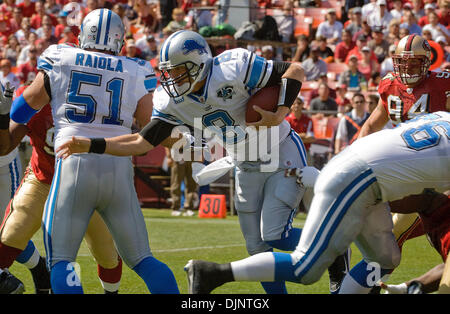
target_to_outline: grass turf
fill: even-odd
[[[155,257],[164,262],[173,270],[181,293],[187,293],[187,280],[183,268],[189,259],[200,259],[223,263],[244,258],[248,256],[238,222],[237,216],[229,216],[225,219],[201,219],[197,217],[171,217],[171,210],[144,209],[143,211],[149,235],[150,246]],[[401,265],[395,270],[390,279],[389,283],[399,283],[420,275],[442,262],[436,251],[431,247],[426,238],[424,236],[408,241],[404,245]],[[82,285],[85,293],[94,294],[104,293],[97,276],[97,266],[84,241],[79,251],[77,261],[80,265]],[[119,294],[137,294],[148,293],[147,287],[138,275],[124,265]],[[263,294],[264,291],[259,283],[247,282],[232,282],[215,289],[214,293],[229,294]],[[320,281],[312,285],[306,286],[287,282],[288,293],[293,294],[328,294],[328,275],[326,271]],[[21,264],[15,263],[9,270],[24,282],[26,289],[25,293],[34,293],[34,287],[30,272]],[[41,230],[32,238],[41,255],[45,255]],[[352,266],[361,261],[361,256],[357,248],[352,244]],[[294,221],[294,227],[302,227],[305,220],[305,214],[299,214]]]

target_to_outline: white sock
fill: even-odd
[[[372,288],[373,287],[368,288],[364,287],[354,280],[350,273],[347,273],[341,285],[339,292],[339,294],[368,294]]]
[[[119,281],[116,283],[111,283],[105,282],[100,279],[99,279],[104,290],[108,291],[109,292],[114,292],[119,290],[120,285],[120,281]]]
[[[28,269],[32,269],[38,265],[40,259],[40,255],[37,249],[35,249],[31,257],[24,263],[22,264],[25,265]]]
[[[275,258],[271,252],[266,252],[254,255],[239,261],[231,262],[231,266],[234,277],[236,281],[256,281],[262,282],[266,281],[271,282],[275,280]]]

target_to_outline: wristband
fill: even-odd
[[[24,124],[27,123],[38,110],[33,109],[26,101],[22,94],[13,101],[11,110],[10,114],[10,118],[14,121],[18,123]]]
[[[5,130],[9,129],[9,123],[10,119],[9,112],[8,114],[0,115],[0,130]]]
[[[89,153],[103,154],[105,152],[106,146],[106,142],[104,138],[92,138],[91,140],[91,144],[89,149]]]
[[[298,95],[300,91],[302,84],[301,82],[294,79],[288,78],[282,78],[281,80],[281,84],[278,102],[278,106],[287,106],[288,108],[292,108],[291,107]]]

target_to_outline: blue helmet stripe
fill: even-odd
[[[103,13],[104,9],[101,9],[100,12],[99,22],[97,32],[96,40],[96,44],[99,44],[101,32],[102,23],[103,17]]]
[[[108,44],[108,40],[110,25],[111,17],[112,13],[111,12],[113,11],[108,10],[107,23],[106,28],[104,41],[104,45],[107,45]]]

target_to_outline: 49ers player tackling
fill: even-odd
[[[431,64],[431,49],[428,41],[414,34],[403,37],[399,42],[393,57],[394,72],[387,74],[381,81],[378,88],[380,99],[377,107],[362,127],[359,138],[381,130],[390,119],[394,125],[411,119],[421,114],[442,111],[450,111],[450,72],[430,72],[429,68]],[[420,218],[417,213],[409,214],[395,213],[393,217],[394,227],[393,231],[400,248],[407,239],[424,234]]]
[[[54,127],[50,104],[46,105],[26,124],[17,124],[11,120],[9,132],[0,133],[0,139],[2,150],[7,152],[15,148],[25,135],[29,135],[33,149],[31,159],[23,180],[14,197],[9,204],[0,229],[0,268],[7,268],[11,266],[15,259],[27,245],[28,241],[40,227],[45,203],[47,198],[54,173]],[[85,237],[90,250],[97,261],[99,278],[106,293],[116,292],[119,286],[122,269],[122,263],[117,253],[111,236],[106,226],[97,212],[92,217]],[[24,89],[19,89],[16,96],[19,96]]]

